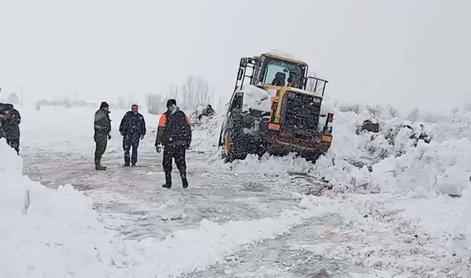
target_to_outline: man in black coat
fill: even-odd
[[[165,188],[171,188],[172,184],[172,179],[171,175],[172,167],[172,160],[174,159],[181,176],[183,188],[187,188],[188,184],[186,172],[186,150],[190,146],[192,137],[191,132],[190,122],[185,113],[179,110],[174,99],[170,99],[167,103],[167,111],[160,117],[156,141],[155,145],[157,152],[160,152],[160,146],[164,145],[163,162],[163,168],[165,173],[166,183],[162,186]]]
[[[98,111],[96,111],[94,121],[94,131],[95,129],[94,139],[96,143],[95,158],[95,170],[106,170],[107,168],[101,165],[102,156],[106,150],[107,145],[107,141],[111,138],[110,131],[111,133],[111,121],[109,117],[109,106],[106,102],[102,102]]]
[[[20,132],[19,125],[21,122],[21,118],[20,113],[16,110],[12,104],[4,104],[1,113],[0,117],[1,121],[1,129],[0,133],[6,138],[8,145],[9,145],[16,150],[19,155],[20,137]]]
[[[146,133],[146,126],[144,118],[138,111],[138,105],[133,104],[130,111],[126,113],[121,122],[119,131],[123,137],[124,160],[125,160],[124,166],[126,167],[130,166],[130,162],[133,168],[136,165],[138,153],[139,141],[143,139]],[[132,147],[132,155],[130,158],[130,150]]]

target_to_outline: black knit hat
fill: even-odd
[[[173,105],[177,106],[176,105],[176,100],[174,99],[169,99],[167,102],[167,108],[171,107]]]
[[[105,107],[109,107],[108,103],[104,101],[103,101],[100,106],[100,110],[101,109]]]

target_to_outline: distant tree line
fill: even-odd
[[[167,94],[148,94],[146,97],[146,105],[149,113],[154,114],[158,114],[163,113],[166,109],[166,101],[171,98],[176,99],[179,107],[184,110],[193,111],[212,103],[215,99],[214,94],[207,81],[200,77],[190,76],[179,86],[174,84],[170,86],[170,88]]]

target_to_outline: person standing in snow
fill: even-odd
[[[111,128],[111,121],[109,117],[109,106],[106,102],[102,102],[99,109],[95,114],[94,123],[94,131],[95,129],[94,139],[96,143],[95,158],[95,170],[106,170],[106,167],[101,165],[102,156],[106,150],[107,145],[107,141],[111,139],[111,134],[110,136]]]
[[[138,105],[133,104],[130,111],[126,113],[121,122],[119,130],[123,137],[123,141],[124,159],[125,160],[124,167],[129,167],[131,162],[132,168],[136,165],[138,153],[139,141],[143,139],[146,133],[146,126],[144,118],[138,111]],[[130,150],[132,147],[132,155],[130,158]]]
[[[163,170],[164,168],[166,182],[162,187],[167,188],[171,188],[172,184],[172,178],[171,174],[172,168],[172,160],[174,159],[181,176],[183,188],[187,188],[188,184],[186,172],[186,150],[190,147],[192,137],[191,132],[190,122],[185,113],[179,110],[175,99],[169,99],[167,103],[167,111],[160,117],[155,145],[157,152],[161,152],[161,145],[164,145],[163,160]]]
[[[2,110],[1,117],[1,121],[0,125],[2,130],[0,132],[6,139],[8,145],[15,149],[19,156],[20,136],[20,132],[19,125],[21,122],[21,118],[20,113],[16,110],[12,104],[4,104]]]

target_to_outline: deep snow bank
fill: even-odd
[[[71,186],[60,187],[56,190],[50,190],[22,175],[22,161],[2,139],[0,143],[0,268],[0,277],[110,277],[113,263],[112,252],[109,242],[113,237],[97,220],[90,201],[78,191],[73,190]]]
[[[332,148],[326,156],[320,159],[312,171],[318,174],[326,175],[340,185],[349,189],[378,189],[382,192],[413,192],[419,195],[430,195],[440,194],[461,195],[464,189],[470,186],[471,166],[471,135],[468,131],[471,123],[471,112],[464,109],[456,110],[454,114],[437,122],[413,122],[395,117],[387,117],[380,113],[375,114],[368,111],[363,111],[359,113],[349,112],[342,112],[339,108],[334,106],[336,117],[334,129],[334,142]],[[374,119],[380,123],[381,128],[378,134],[367,132],[356,132],[365,119]],[[417,140],[417,136],[423,132],[427,133],[432,139],[429,145],[424,140]]]
[[[331,181],[337,191],[389,192],[390,193],[413,192],[420,196],[442,194],[459,195],[471,185],[471,111],[464,109],[455,110],[451,115],[440,117],[434,122],[411,122],[378,107],[374,109],[359,106],[356,111],[350,111],[339,104],[327,101],[324,105],[323,110],[336,113],[333,128],[334,139],[330,150],[314,164],[292,155],[284,157],[266,157],[259,159],[254,155],[245,160],[223,165],[216,162],[216,166],[234,170],[242,173],[283,175],[294,172],[304,173]],[[371,119],[380,124],[380,133],[375,133],[359,130],[363,122]],[[214,131],[202,139],[198,139],[196,148],[206,146],[203,142],[215,142]],[[432,138],[429,144],[417,138],[422,133],[426,133]],[[204,136],[201,131],[198,136]]]

